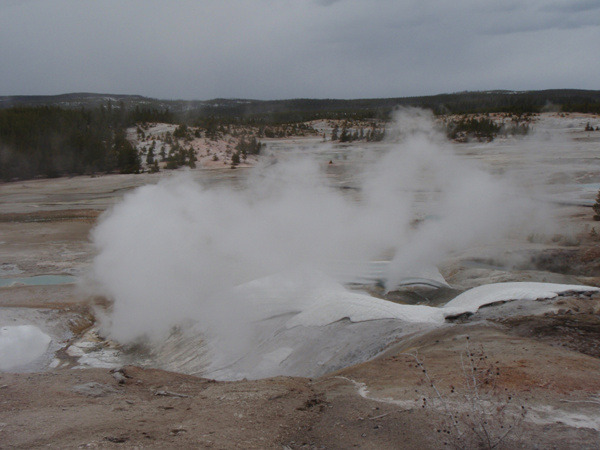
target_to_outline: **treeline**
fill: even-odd
[[[501,129],[501,125],[486,117],[479,118],[475,117],[462,117],[458,119],[450,121],[447,125],[447,135],[450,139],[457,140],[462,140],[472,136],[480,140],[487,140],[491,142]]]
[[[500,112],[515,114],[540,113],[545,111],[568,112],[600,113],[600,91],[576,90],[544,90],[540,91],[510,92],[506,91],[468,92],[415,98],[414,101],[421,103],[424,107],[432,109],[436,114],[470,114]]]
[[[168,111],[174,121],[204,128],[210,127],[212,123],[227,125],[274,126],[323,119],[350,120],[365,120],[369,119],[388,120],[398,106],[427,108],[437,115],[456,114],[473,114],[503,112],[512,114],[539,113],[544,111],[600,113],[600,91],[565,89],[531,91],[488,91],[464,92],[426,96],[344,100],[334,99],[248,100],[240,99],[218,99],[202,101],[178,101],[153,99],[139,96],[125,96],[90,94],[67,94],[59,96],[40,96],[0,97],[0,107],[23,105],[58,105],[66,108],[77,109],[83,107],[92,109],[114,97],[130,111],[139,108],[141,112],[149,110]],[[142,118],[138,121],[149,120]]]
[[[600,113],[600,91],[566,89],[516,92],[506,91],[464,92],[429,96],[347,100],[331,99],[296,99],[271,101],[228,99],[218,99],[200,102],[185,102],[185,109],[176,104],[172,104],[172,108],[182,120],[197,123],[213,117],[222,122],[246,124],[255,126],[299,122],[322,119],[351,120],[365,120],[369,119],[388,120],[397,107],[418,107],[432,110],[436,115],[502,112],[513,114],[538,113],[548,110],[572,112]]]
[[[16,107],[0,110],[0,180],[27,179],[37,177],[53,177],[67,175],[116,172],[125,173],[139,172],[140,168],[140,160],[136,150],[125,137],[125,128],[139,121],[169,121],[174,119],[169,111],[138,107],[128,110],[122,105],[109,104],[92,109],[67,109],[51,106],[29,107]]]
[[[376,122],[371,123],[370,127],[366,128],[359,123],[358,124],[347,121],[343,121],[341,129],[337,124],[332,128],[331,141],[338,141],[341,143],[347,143],[357,141],[378,142],[383,140],[385,136],[385,128],[379,129],[378,130]]]
[[[208,123],[215,121],[223,124],[242,125],[261,127],[278,126],[326,119],[331,120],[362,120],[371,119],[388,120],[393,109],[392,105],[385,107],[345,104],[351,101],[302,100],[292,100],[288,101],[250,101],[246,104],[239,104],[226,101],[212,105],[207,105],[179,114],[180,120],[198,126],[204,127]]]
[[[493,119],[488,114],[480,115],[464,115],[450,116],[446,123],[446,133],[449,139],[461,142],[474,138],[481,141],[491,141],[498,135],[525,135],[529,133],[530,129],[530,125],[533,115],[529,113],[521,114],[512,114],[504,113]]]
[[[544,111],[600,113],[600,91],[574,90],[546,90],[517,92],[504,91],[466,92],[428,96],[372,99],[341,100],[335,99],[300,99],[269,101],[253,100],[221,99],[199,102],[186,102],[185,109],[180,109],[176,103],[172,106],[177,115],[178,120],[199,126],[211,121],[227,124],[236,124],[256,126],[265,126],[304,122],[324,119],[347,120],[389,120],[398,107],[418,107],[432,110],[436,115],[459,114],[477,114],[499,112],[514,114],[540,113]]]

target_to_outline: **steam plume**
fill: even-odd
[[[168,178],[155,185],[144,186],[129,194],[107,214],[93,232],[93,241],[99,253],[93,262],[93,276],[104,294],[114,299],[114,309],[106,325],[111,335],[122,342],[130,342],[142,336],[158,339],[165,337],[172,327],[191,320],[210,335],[232,338],[248,346],[252,312],[245,302],[242,285],[255,279],[281,273],[287,274],[285,285],[279,289],[281,311],[275,305],[267,306],[278,312],[285,312],[287,307],[301,310],[303,293],[338,261],[364,261],[391,257],[386,283],[391,289],[402,278],[440,261],[451,252],[480,241],[496,238],[524,222],[532,206],[505,183],[454,154],[452,148],[436,130],[431,114],[418,110],[399,111],[384,150],[361,173],[358,200],[331,186],[321,162],[308,156],[292,158],[273,165],[254,168],[243,189],[205,187],[194,181],[190,173]],[[291,283],[289,274],[297,274]]]

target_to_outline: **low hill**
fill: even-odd
[[[299,99],[277,100],[227,99],[197,100],[188,101],[180,100],[163,100],[134,95],[124,95],[81,93],[75,93],[51,96],[10,96],[0,97],[0,108],[8,108],[18,106],[56,106],[64,108],[91,108],[109,104],[116,108],[144,108],[167,109],[176,114],[180,120],[192,121],[210,117],[250,122],[260,122],[267,118],[271,121],[288,122],[304,121],[321,118],[341,118],[348,117],[361,118],[374,117],[385,118],[396,106],[408,106],[432,109],[437,114],[455,113],[464,114],[469,113],[508,112],[517,113],[556,110],[600,113],[600,90],[555,89],[534,91],[490,91],[464,92],[427,96],[344,100],[340,99]]]

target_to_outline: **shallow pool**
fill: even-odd
[[[38,275],[40,276],[21,277],[0,278],[0,287],[4,287],[16,285],[55,285],[75,283],[76,281],[76,277],[71,275]]]

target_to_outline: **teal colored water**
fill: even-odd
[[[585,184],[579,185],[584,188],[582,189],[596,191],[600,190],[600,183],[589,183]]]
[[[14,284],[33,285],[55,285],[64,284],[75,283],[77,277],[69,275],[39,275],[41,276],[23,277],[0,278],[0,287],[10,286]]]

